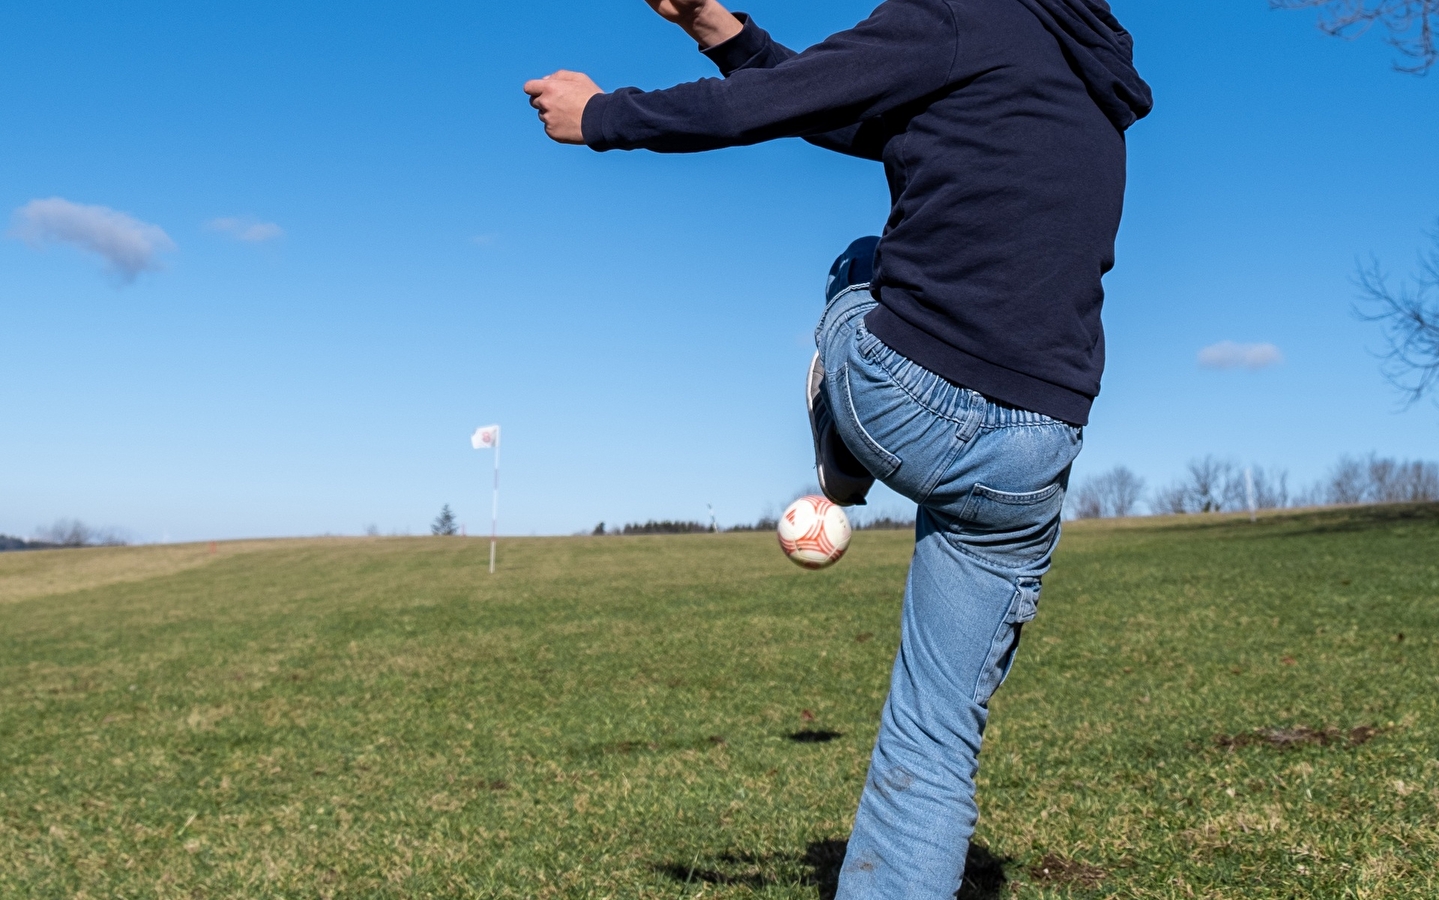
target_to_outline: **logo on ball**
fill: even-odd
[[[805,496],[794,502],[780,518],[777,530],[780,545],[790,560],[807,569],[822,569],[834,564],[845,555],[851,536],[851,527],[845,511],[821,496]]]

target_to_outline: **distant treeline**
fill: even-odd
[[[1241,511],[1252,507],[1262,510],[1334,505],[1439,502],[1439,463],[1382,458],[1373,453],[1367,457],[1343,457],[1323,479],[1304,488],[1292,487],[1287,470],[1242,466],[1234,461],[1209,456],[1191,461],[1180,479],[1151,492],[1144,480],[1122,465],[1085,481],[1071,491],[1066,513],[1076,519],[1139,516],[1146,507],[1151,514],[1162,515]]]
[[[1071,519],[1116,518],[1148,514],[1165,515],[1244,511],[1252,504],[1258,510],[1336,505],[1439,502],[1439,463],[1393,459],[1371,454],[1366,457],[1343,456],[1319,482],[1295,488],[1286,469],[1249,466],[1211,455],[1191,461],[1180,478],[1152,491],[1143,479],[1123,465],[1071,486],[1065,512]],[[771,510],[752,523],[717,529],[703,522],[655,521],[607,529],[603,522],[592,531],[593,535],[631,535],[768,532],[777,528],[777,517]],[[866,508],[848,510],[854,530],[913,530],[915,519],[868,513]],[[812,487],[802,493],[818,493]]]
[[[643,523],[632,523],[619,527],[608,527],[601,521],[590,534],[594,536],[661,535],[719,533],[749,533],[774,531],[778,525],[777,517],[763,516],[755,522],[722,528],[696,521],[650,521]],[[851,516],[853,530],[909,530],[914,528],[914,520],[897,519],[889,516],[867,518]]]
[[[30,541],[5,535],[0,535],[0,552],[29,550],[50,549],[56,548],[60,545],[35,541]]]
[[[127,542],[114,531],[93,528],[78,520],[59,520],[54,525],[38,529],[35,539],[30,540],[0,535],[0,551],[15,551],[72,548],[98,546],[122,546]]]
[[[711,533],[717,530],[711,525],[699,522],[687,521],[672,521],[668,520],[658,521],[652,520],[644,523],[631,523],[611,531],[607,531],[603,522],[598,525],[592,534],[599,535],[609,534],[628,535],[650,535]]]
[[[887,516],[883,516],[875,518],[862,519],[854,523],[854,529],[860,531],[913,530],[916,524],[914,519],[894,518]]]

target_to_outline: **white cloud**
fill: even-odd
[[[263,222],[249,218],[229,217],[221,217],[210,221],[205,225],[208,230],[227,234],[238,240],[249,243],[261,243],[284,237],[285,231],[275,223]]]
[[[158,255],[176,249],[176,245],[162,229],[107,207],[79,204],[57,197],[34,200],[14,212],[12,227],[8,234],[38,248],[53,243],[66,243],[97,255],[106,261],[108,269],[122,282],[132,282],[141,272],[161,270],[164,266]]]
[[[1271,343],[1243,344],[1231,341],[1224,341],[1204,348],[1198,353],[1198,362],[1202,367],[1214,369],[1245,369],[1256,371],[1278,365],[1285,360],[1279,348]]]

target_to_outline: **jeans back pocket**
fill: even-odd
[[[1038,491],[1022,493],[1005,492],[977,482],[972,489],[961,514],[957,533],[952,533],[952,539],[963,551],[1010,568],[1028,568],[1045,560],[1052,552],[1058,536],[1060,517],[1065,496],[1062,485],[1054,483]]]

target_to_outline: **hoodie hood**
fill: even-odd
[[[1133,64],[1133,37],[1121,25],[1105,0],[1018,0],[1037,16],[1044,25],[1060,42],[1074,70],[1085,81],[1094,100],[1118,129],[1122,132],[1152,111],[1153,99],[1151,88],[1139,75]]]

